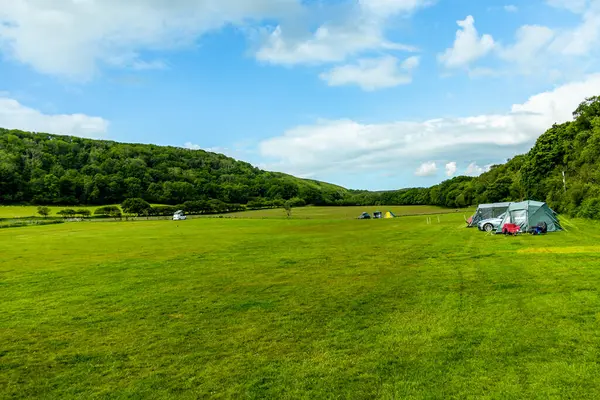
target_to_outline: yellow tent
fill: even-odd
[[[389,219],[397,217],[390,211],[387,211],[384,216],[385,219]]]

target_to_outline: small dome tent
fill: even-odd
[[[389,219],[397,217],[396,216],[393,212],[389,211],[387,211],[384,216],[385,219]]]
[[[563,230],[557,218],[557,214],[544,202],[532,201],[522,201],[524,202],[511,203],[506,212],[506,215],[498,228],[497,233],[502,233],[502,229],[505,224],[517,224],[520,228],[521,232],[526,232],[540,224],[545,224],[548,233]]]
[[[469,227],[476,227],[479,222],[483,220],[499,217],[502,214],[507,211],[511,203],[509,202],[502,203],[480,204],[477,209],[473,216],[467,221]]]

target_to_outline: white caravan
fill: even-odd
[[[186,220],[187,218],[183,211],[181,210],[179,210],[175,212],[173,216],[173,220],[176,221],[182,220]]]

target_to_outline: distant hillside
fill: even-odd
[[[283,200],[294,199],[299,204],[333,204],[345,197],[347,192],[344,188],[312,180],[304,180],[280,173],[266,172],[240,161],[218,154],[197,150],[141,144],[130,144],[13,130],[0,129],[0,202],[4,204],[21,203],[73,205],[80,204],[115,204],[131,197],[140,197],[150,202],[164,204],[180,204],[189,200],[216,199],[229,204],[249,204],[257,207],[281,204]]]

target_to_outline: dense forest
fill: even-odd
[[[152,203],[177,205],[192,200],[217,200],[229,204],[248,204],[257,208],[280,204],[284,200],[295,199],[297,203],[322,204],[334,204],[345,196],[347,192],[344,188],[312,180],[304,180],[280,173],[265,172],[246,163],[229,158],[223,155],[197,150],[141,144],[129,144],[21,131],[0,129],[0,204],[25,203],[51,205],[94,205],[119,204],[128,198],[141,198]]]
[[[415,205],[426,204],[458,208],[480,203],[529,199],[545,201],[558,212],[592,218],[600,218],[600,97],[593,97],[582,103],[573,114],[573,121],[555,125],[541,135],[529,153],[515,157],[476,178],[460,176],[429,188],[417,188],[380,192],[356,191],[317,181],[300,179],[284,174],[263,171],[244,162],[206,151],[138,144],[130,144],[37,133],[0,129],[0,202],[4,204],[20,203],[73,205],[88,204],[119,204],[128,198],[141,198],[152,203],[177,205],[190,201],[209,201],[232,205],[230,209],[282,206],[284,201],[291,201],[295,205]]]

